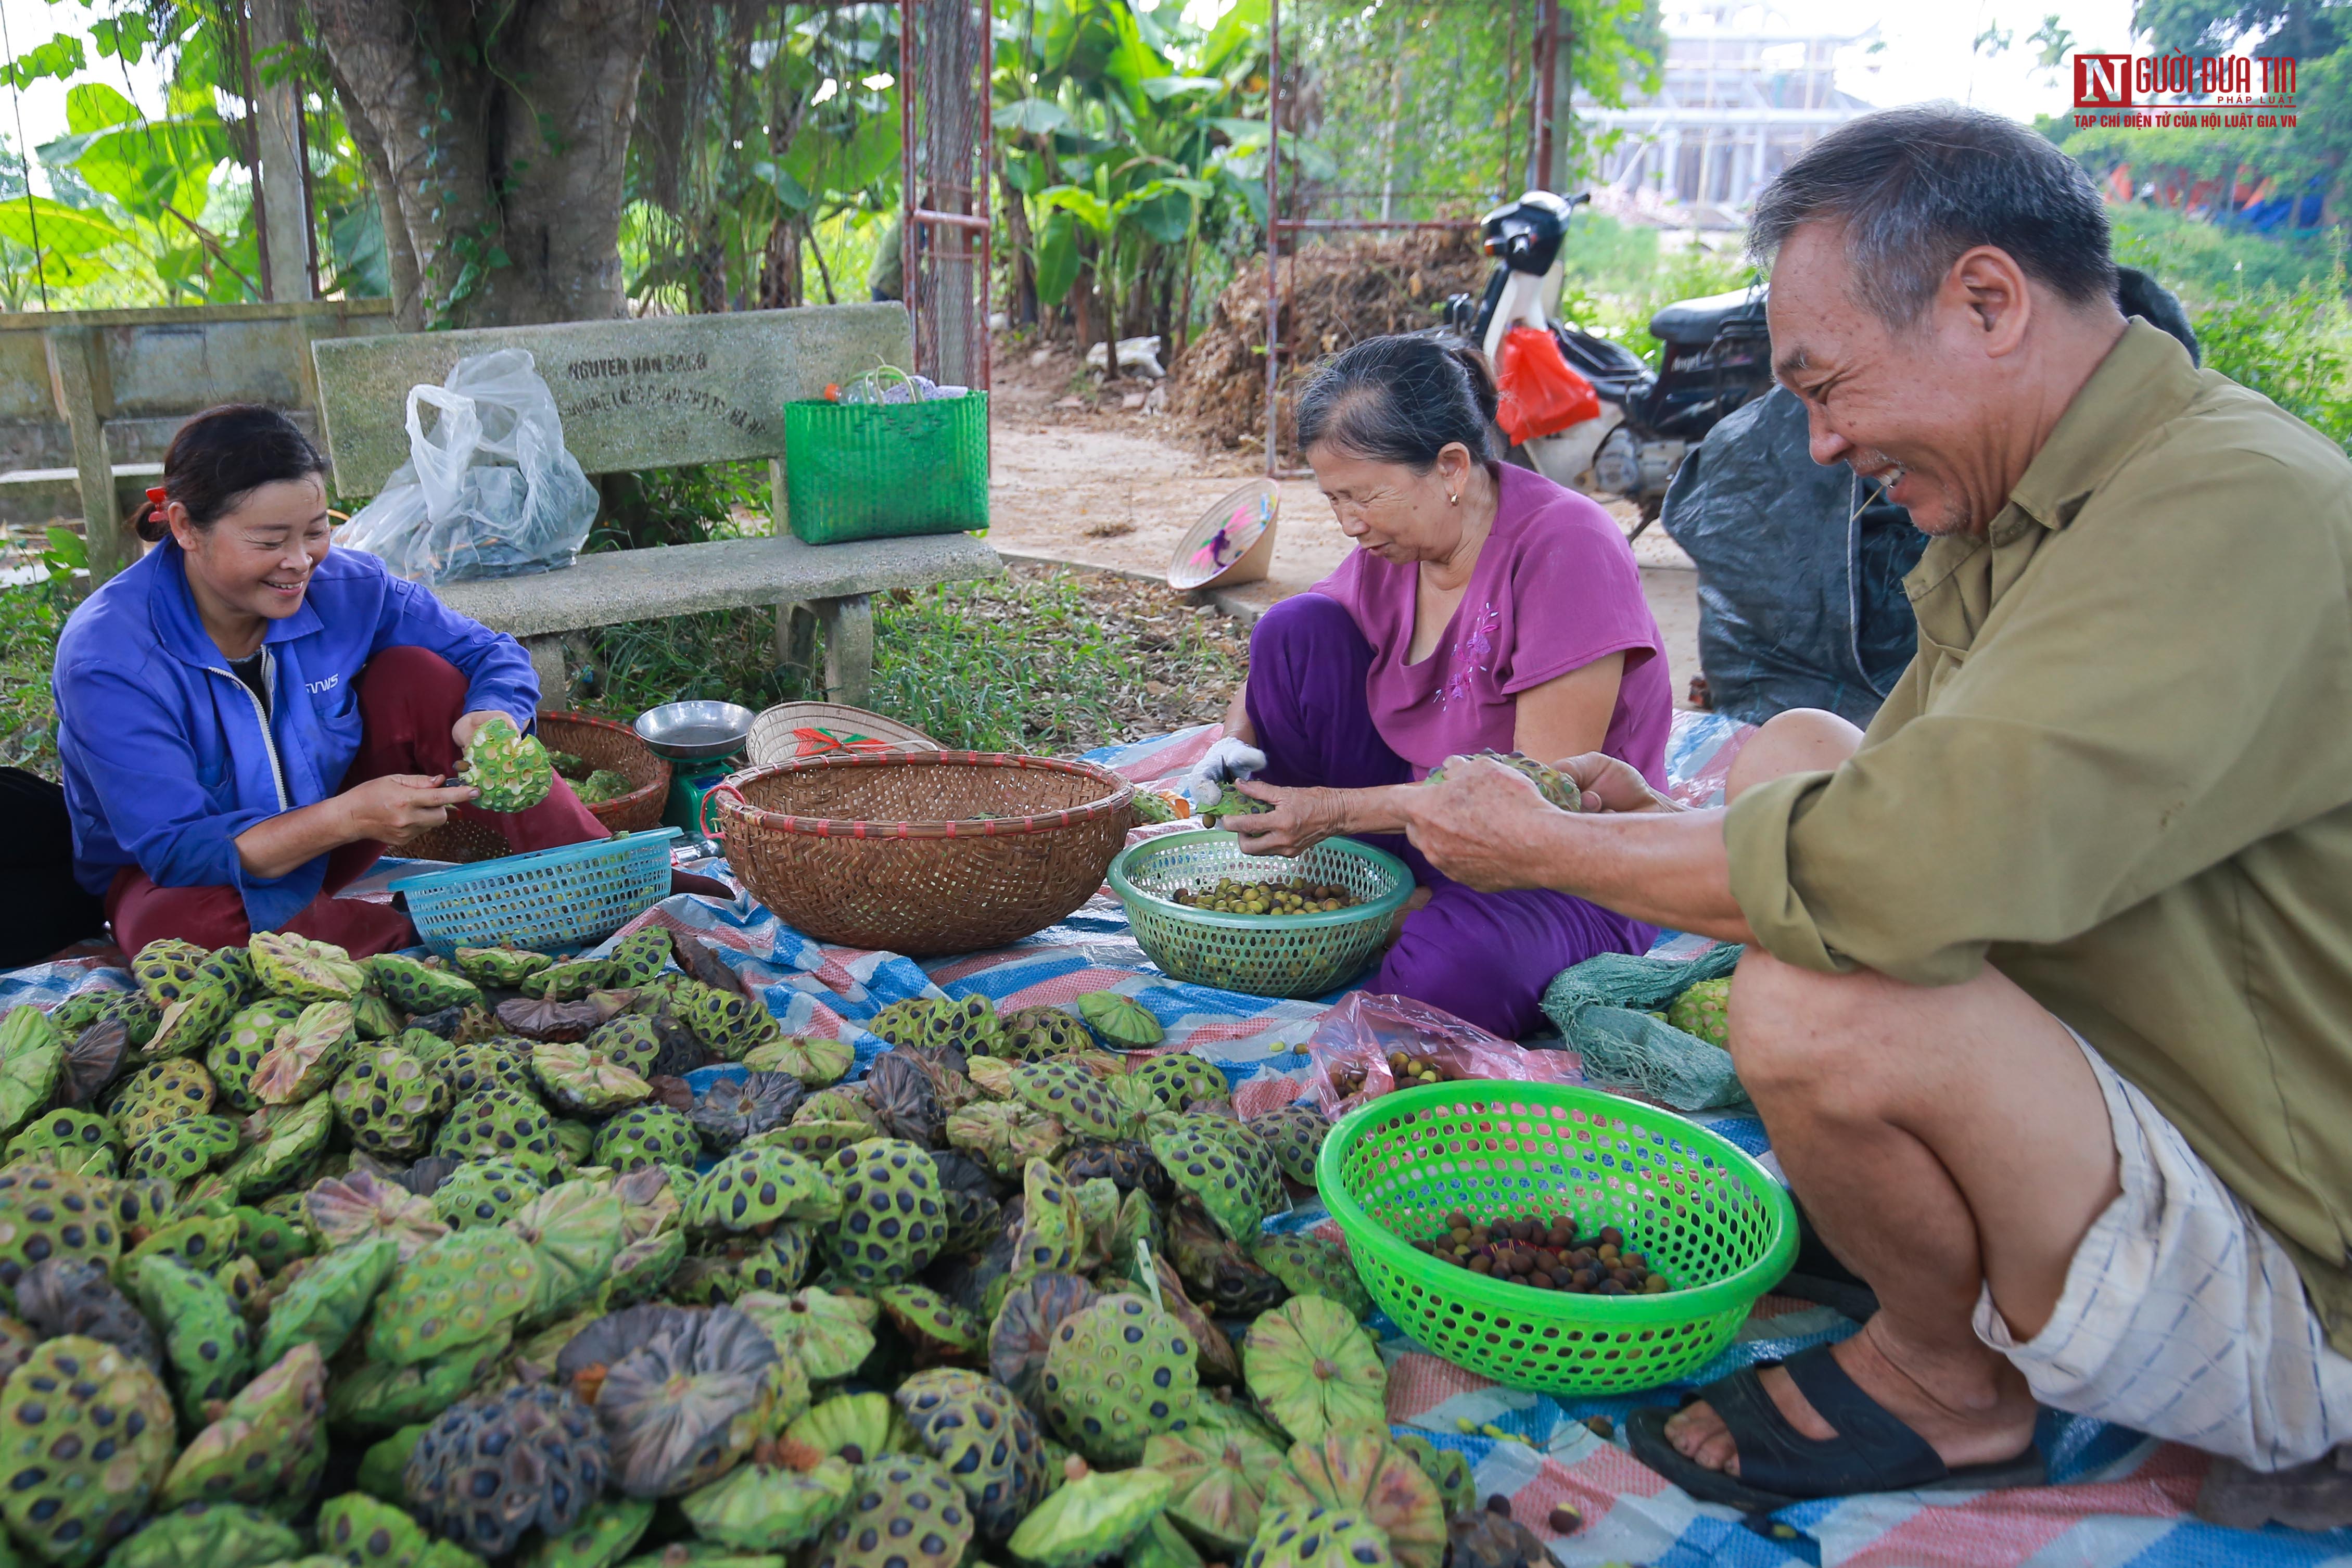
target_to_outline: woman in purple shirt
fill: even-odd
[[[1361,837],[1403,857],[1420,884],[1372,988],[1418,998],[1511,1039],[1538,1026],[1541,993],[1557,972],[1598,953],[1645,951],[1655,929],[1566,894],[1543,890],[1481,894],[1440,874],[1404,841],[1397,795],[1451,755],[1516,750],[1548,762],[1601,749],[1629,763],[1662,789],[1672,693],[1664,648],[1622,531],[1598,505],[1532,472],[1495,461],[1496,384],[1483,354],[1423,336],[1391,336],[1359,343],[1323,367],[1298,399],[1298,438],[1343,530],[1360,548],[1312,591],[1274,605],[1253,632],[1250,675],[1228,713],[1224,731],[1265,752],[1267,764],[1244,789],[1274,810],[1227,821],[1251,852],[1285,855],[1337,834]]]

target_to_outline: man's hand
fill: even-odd
[[[1628,762],[1601,752],[1591,752],[1553,763],[1556,769],[1574,780],[1581,791],[1584,810],[1614,812],[1670,811],[1680,810],[1673,801],[1654,790],[1640,771]]]
[[[513,716],[499,710],[478,710],[463,714],[453,727],[452,737],[461,752],[469,743],[478,730],[492,718],[504,718],[514,723]]]
[[[479,791],[469,786],[446,786],[436,777],[394,775],[369,780],[336,798],[341,806],[351,841],[371,841],[398,847],[445,823],[451,806],[477,800]]]
[[[1341,791],[1318,788],[1284,788],[1246,781],[1235,786],[1241,794],[1272,804],[1272,810],[1222,818],[1218,825],[1236,834],[1241,851],[1251,855],[1294,856],[1319,842],[1346,832]]]
[[[1402,790],[1408,838],[1439,871],[1475,890],[1488,892],[1544,886],[1532,847],[1570,816],[1546,801],[1531,779],[1491,759],[1456,757],[1444,762],[1444,780]]]

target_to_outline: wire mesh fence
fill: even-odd
[[[916,366],[940,382],[982,387],[988,385],[989,209],[988,204],[990,25],[987,5],[970,0],[904,0],[900,79],[913,90],[901,92],[908,213],[903,229],[905,294],[913,319]]]

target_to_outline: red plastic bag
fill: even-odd
[[[1433,1006],[1402,996],[1353,992],[1325,1014],[1303,1049],[1315,1065],[1297,1098],[1334,1120],[1365,1102],[1389,1093],[1399,1086],[1391,1056],[1396,1052],[1435,1066],[1446,1079],[1581,1082],[1581,1059],[1572,1051],[1529,1051]]]
[[[1508,329],[1501,348],[1497,376],[1500,397],[1496,419],[1514,444],[1559,432],[1601,414],[1600,400],[1591,383],[1567,362],[1550,332],[1519,325]]]

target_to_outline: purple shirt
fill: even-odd
[[[1366,685],[1372,722],[1383,740],[1422,777],[1450,755],[1516,750],[1516,695],[1616,653],[1625,654],[1622,680],[1601,749],[1638,768],[1654,788],[1665,788],[1664,750],[1672,722],[1672,687],[1661,635],[1643,596],[1635,559],[1617,522],[1597,504],[1528,469],[1501,465],[1497,515],[1453,617],[1432,655],[1417,664],[1407,663],[1414,630],[1419,565],[1395,565],[1360,549],[1313,590],[1343,604],[1374,651]]]

